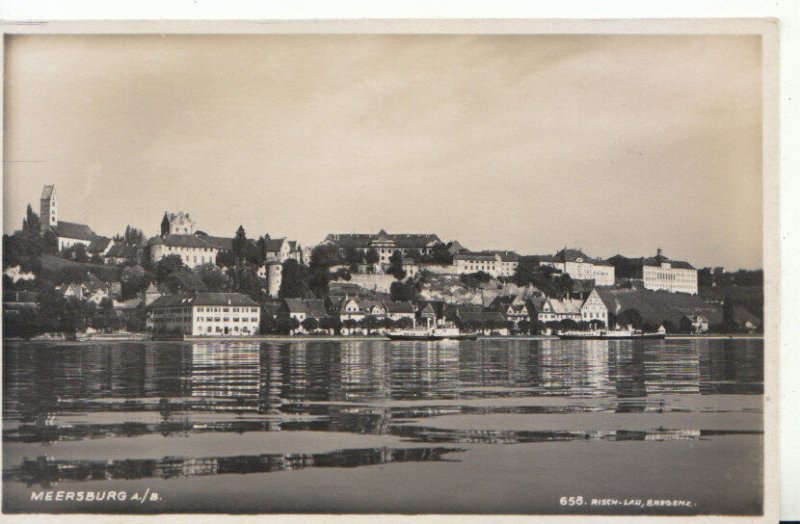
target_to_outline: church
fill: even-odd
[[[91,243],[97,236],[88,225],[58,220],[58,204],[54,185],[45,185],[40,200],[40,226],[42,232],[51,231],[56,235],[57,239],[58,250],[61,251],[77,244],[82,244],[88,248]]]

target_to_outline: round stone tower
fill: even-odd
[[[275,261],[270,261],[266,263],[267,273],[267,291],[270,297],[277,299],[282,279],[282,263]]]

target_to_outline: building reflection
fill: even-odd
[[[166,457],[159,459],[134,459],[103,461],[81,460],[57,460],[47,456],[23,460],[20,466],[4,472],[3,480],[21,482],[29,486],[37,485],[48,488],[65,481],[80,481],[154,478],[167,479],[226,474],[266,473],[314,468],[349,468],[399,462],[438,462],[446,460],[448,454],[462,452],[459,448],[417,448],[374,448],[341,450],[315,454],[269,454],[219,457],[188,458]]]

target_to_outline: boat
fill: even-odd
[[[661,331],[653,333],[645,333],[639,330],[599,330],[597,331],[574,331],[560,332],[556,335],[563,340],[631,340],[648,339],[665,339],[666,333]]]
[[[412,329],[389,331],[384,335],[394,341],[427,341],[450,340],[477,340],[478,332],[468,332],[462,333],[458,327],[434,327],[432,328],[416,328]]]
[[[121,332],[107,333],[100,333],[80,334],[76,337],[78,341],[138,341],[151,340],[152,335],[148,333],[135,333],[120,331]]]

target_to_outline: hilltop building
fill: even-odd
[[[663,290],[673,293],[686,293],[694,295],[698,293],[698,286],[697,271],[692,265],[685,261],[671,260],[662,254],[662,250],[659,248],[655,257],[641,258],[628,258],[621,255],[616,255],[607,261],[617,269],[617,276],[620,278],[641,280],[645,289],[656,291]]]
[[[480,252],[462,252],[453,256],[453,265],[457,274],[466,273],[472,273],[481,271],[495,277],[501,276],[505,277],[509,277],[515,274],[519,261],[519,257],[516,253],[509,251],[482,251]]]
[[[603,260],[589,257],[579,249],[572,249],[564,248],[552,256],[547,255],[537,257],[540,266],[549,266],[558,270],[574,279],[587,280],[594,280],[596,286],[610,286],[615,284],[615,270],[614,266]]]
[[[58,220],[58,204],[54,185],[45,185],[40,198],[40,226],[42,232],[51,231],[55,234],[59,251],[63,250],[78,244],[82,244],[88,248],[92,242],[97,236],[88,225]]]
[[[371,249],[375,249],[379,255],[381,264],[388,264],[390,258],[394,252],[399,250],[404,255],[413,249],[423,254],[430,254],[434,246],[442,241],[434,234],[388,234],[384,229],[375,234],[329,234],[321,244],[336,246],[343,255],[346,249],[357,249],[365,252]]]
[[[282,263],[289,259],[293,259],[300,263],[304,263],[308,264],[309,261],[304,259],[303,250],[297,241],[291,240],[284,238],[279,238],[273,239],[271,238],[266,241],[266,260],[270,262],[277,262]]]

